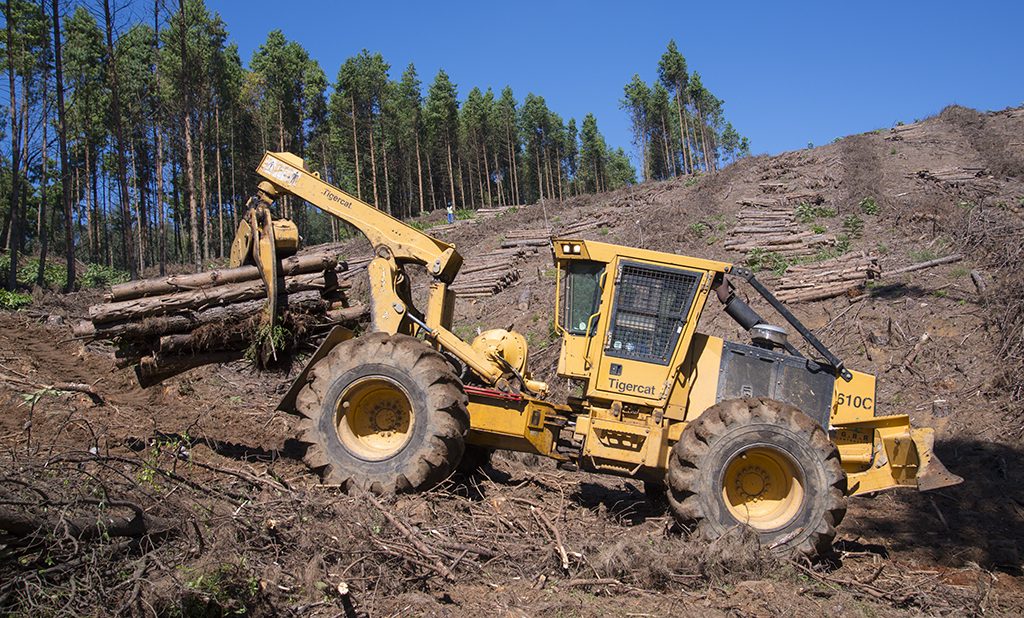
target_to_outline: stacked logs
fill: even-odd
[[[479,258],[474,259],[472,265],[463,268],[451,288],[459,298],[478,298],[492,296],[518,281],[521,276],[516,264],[527,255],[538,252],[538,247],[513,246],[497,250]]]
[[[475,220],[487,220],[495,218],[513,209],[521,208],[523,206],[513,205],[509,205],[507,206],[503,206],[491,208],[480,208],[475,211]]]
[[[895,126],[890,129],[890,132],[884,139],[888,141],[903,141],[907,139],[916,139],[922,137],[923,133],[927,131],[927,127],[921,123],[913,123],[909,124]]]
[[[777,199],[744,198],[741,202],[749,206],[754,205],[759,207],[743,209],[737,215],[738,224],[730,232],[730,238],[724,242],[725,248],[745,254],[757,249],[789,257],[812,255],[822,246],[834,242],[835,236],[828,234],[820,234],[800,229],[792,208],[784,205]]]
[[[260,334],[261,317],[267,304],[265,286],[255,265],[236,268],[154,278],[115,285],[105,297],[106,302],[89,307],[88,317],[73,327],[75,337],[90,340],[108,340],[116,343],[118,364],[124,366],[136,364],[140,382],[151,384],[196,366],[239,359],[266,333]],[[290,349],[321,333],[330,325],[358,320],[366,313],[363,306],[348,307],[343,292],[349,285],[339,281],[338,274],[347,268],[328,252],[290,257],[281,261],[282,286],[277,298],[282,325],[291,338],[282,345]]]
[[[877,257],[862,253],[850,253],[833,259],[813,264],[790,267],[775,287],[775,294],[782,302],[806,302],[825,299],[861,291],[868,279],[873,279],[881,275]]]
[[[614,219],[612,215],[606,212],[595,216],[582,219],[561,229],[559,233],[560,237],[578,236],[583,232],[604,227],[609,228],[614,226]]]
[[[550,228],[545,228],[541,229],[514,229],[507,232],[501,246],[503,249],[524,247],[544,247],[550,245],[552,233]]]
[[[919,170],[915,175],[920,178],[940,182],[954,183],[961,182],[971,182],[987,176],[988,172],[984,168],[966,167],[954,166],[956,167],[946,168],[935,170]]]

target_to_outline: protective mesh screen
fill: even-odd
[[[617,288],[614,313],[607,350],[608,355],[662,364],[667,364],[680,334],[682,325],[688,311],[695,291],[700,281],[700,274],[691,272],[656,268],[624,263]]]

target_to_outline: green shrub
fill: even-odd
[[[30,287],[35,284],[39,266],[38,258],[31,257],[26,259],[19,260],[19,268],[17,274],[17,281],[20,286]],[[66,268],[62,265],[48,261],[44,269],[43,282],[46,287],[55,288],[62,288],[66,285],[67,275]],[[5,281],[10,268],[10,254],[5,254],[0,257],[0,275]]]
[[[788,268],[793,263],[780,254],[775,252],[765,250],[761,248],[756,248],[747,253],[746,262],[753,272],[758,272],[764,270],[770,271],[775,275],[780,276],[784,274]]]
[[[125,271],[99,264],[92,263],[87,265],[79,280],[82,288],[102,287],[126,282],[130,279],[130,275]]]
[[[835,209],[825,206],[813,205],[805,202],[797,205],[795,212],[798,219],[803,223],[809,223],[819,218],[827,218],[834,217],[837,213]]]
[[[862,199],[859,204],[861,212],[868,215],[878,215],[880,211],[880,207],[875,199],[869,196]]]
[[[48,261],[44,268],[43,279],[43,283],[45,287],[57,289],[62,288],[66,285],[67,279],[67,271],[65,266],[53,263]],[[23,263],[18,272],[18,280],[20,284],[29,286],[35,283],[39,267],[39,260],[36,258],[30,258]]]
[[[475,212],[470,209],[459,209],[455,211],[455,218],[458,220],[467,220],[475,218]]]
[[[843,218],[842,227],[843,229],[850,238],[859,238],[863,232],[864,222],[859,216],[852,214]]]
[[[688,225],[688,230],[694,235],[699,238],[702,238],[710,229],[708,225],[702,222],[696,222]]]
[[[31,304],[32,298],[27,294],[0,289],[0,310],[7,310],[12,311],[20,309]]]
[[[819,224],[815,224],[811,226],[811,230],[816,234],[821,234],[825,233],[828,229],[823,225]]]

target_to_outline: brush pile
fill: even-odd
[[[196,366],[237,360],[256,349],[269,349],[273,357],[262,362],[277,360],[276,353],[296,349],[336,324],[358,320],[366,312],[361,305],[349,306],[344,294],[349,285],[338,278],[348,266],[328,252],[289,257],[281,261],[281,288],[278,293],[279,324],[271,329],[262,325],[268,296],[257,267],[250,266],[146,279],[113,286],[105,298],[107,302],[89,307],[88,317],[73,327],[74,336],[84,339],[113,341],[117,346],[116,357],[121,366],[136,365],[141,383],[151,384]]]

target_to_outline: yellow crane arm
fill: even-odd
[[[388,251],[398,263],[415,263],[423,265],[433,277],[449,284],[461,267],[462,259],[454,246],[434,238],[416,229],[324,181],[306,170],[302,159],[291,153],[276,153],[266,152],[256,172],[272,185],[277,192],[291,194],[347,222],[366,236],[376,252]],[[260,190],[266,192],[266,186],[262,185]]]
[[[434,238],[381,211],[321,179],[318,174],[308,172],[301,158],[286,152],[276,153],[266,152],[256,171],[264,180],[259,186],[256,208],[264,208],[283,195],[293,195],[348,223],[365,235],[374,249],[374,256],[367,268],[370,285],[370,312],[373,330],[380,332],[414,334],[420,329],[430,339],[459,358],[487,383],[501,387],[505,385],[501,365],[478,351],[451,332],[451,312],[455,297],[448,287],[462,266],[462,258],[454,246]],[[409,282],[402,267],[408,264],[422,265],[432,277],[426,312],[421,314],[411,302]]]

